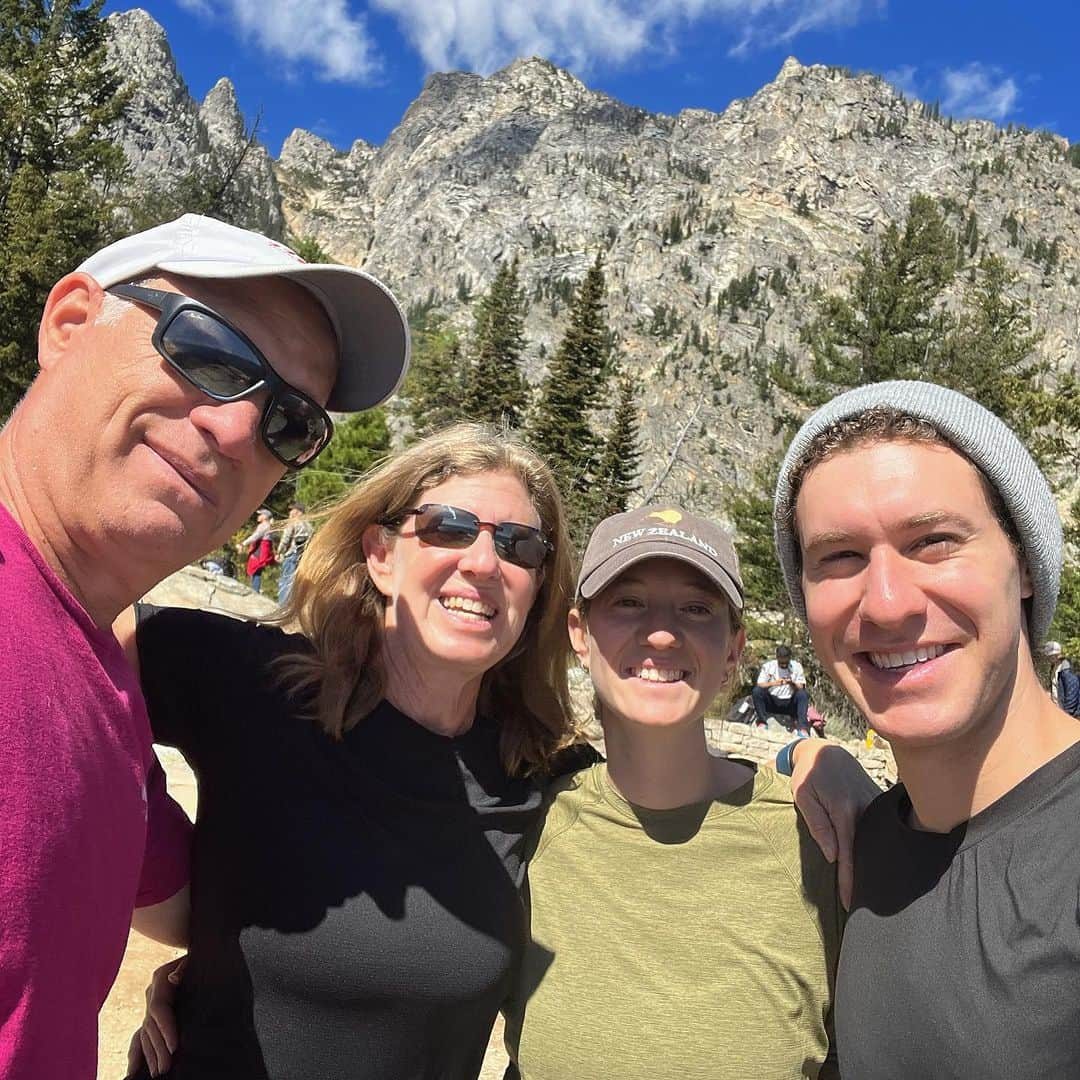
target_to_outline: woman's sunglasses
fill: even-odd
[[[507,522],[496,523],[480,521],[474,513],[453,506],[440,504],[424,504],[418,507],[403,510],[380,523],[387,527],[397,528],[407,516],[415,516],[415,534],[427,543],[444,548],[468,548],[477,538],[482,528],[491,528],[495,550],[500,558],[515,565],[532,570],[540,569],[554,548],[537,528],[519,523]]]
[[[214,401],[227,402],[241,399],[264,387],[270,392],[260,420],[260,434],[269,451],[287,467],[298,469],[310,464],[329,442],[334,429],[329,415],[319,404],[284,381],[250,340],[211,308],[178,293],[125,284],[110,287],[107,292],[156,309],[161,313],[151,339],[156,349],[175,371]]]

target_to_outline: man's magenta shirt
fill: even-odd
[[[189,826],[183,812],[165,793],[164,775],[153,754],[150,727],[138,681],[111,632],[98,627],[46,563],[8,512],[0,505],[0,1080],[92,1080],[96,1073],[97,1015],[116,975],[124,950],[133,907],[159,902],[174,894],[188,879]]]

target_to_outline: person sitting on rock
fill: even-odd
[[[777,647],[775,660],[766,661],[761,667],[756,684],[752,691],[752,697],[755,708],[757,725],[767,726],[769,715],[780,714],[791,717],[794,721],[796,733],[801,737],[808,737],[810,733],[808,714],[810,698],[805,686],[805,673],[799,661],[793,659],[790,647],[782,644]]]
[[[1080,678],[1073,669],[1070,660],[1064,656],[1060,642],[1048,641],[1043,648],[1043,655],[1054,663],[1050,679],[1050,691],[1053,702],[1066,712],[1075,717],[1080,717]]]

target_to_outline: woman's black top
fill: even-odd
[[[507,778],[499,760],[497,722],[481,718],[457,739],[435,735],[385,702],[336,742],[310,718],[311,701],[288,690],[276,658],[311,648],[303,637],[202,612],[176,609],[142,609],[138,634],[141,674],[156,741],[179,748],[194,770],[200,791],[193,849],[190,959],[175,1004],[181,1040],[170,1075],[174,1080],[271,1077],[283,1080],[455,1080],[477,1076],[491,1027],[522,951],[525,929],[519,894],[525,836],[539,818],[540,790],[529,780]]]

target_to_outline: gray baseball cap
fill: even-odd
[[[730,534],[720,526],[672,504],[654,504],[608,517],[599,523],[591,535],[583,559],[577,585],[577,593],[586,600],[594,597],[628,568],[647,559],[659,557],[680,560],[698,569],[722,592],[737,611],[743,608],[743,588],[737,555]]]
[[[78,267],[104,288],[131,281],[154,270],[202,279],[235,280],[282,277],[295,281],[315,297],[327,314],[339,345],[339,371],[326,406],[331,411],[358,412],[381,403],[397,389],[407,371],[411,349],[407,321],[391,291],[373,276],[345,265],[307,263],[287,246],[262,235],[199,215],[187,214],[175,220],[121,239],[93,254]]]

